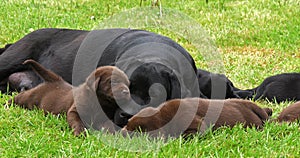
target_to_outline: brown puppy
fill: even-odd
[[[155,131],[154,136],[158,133],[165,135],[176,136],[183,133],[185,135],[192,134],[198,132],[203,132],[214,123],[212,130],[214,130],[222,126],[227,126],[232,127],[237,124],[240,123],[244,124],[244,127],[249,127],[253,126],[257,128],[261,128],[266,120],[267,120],[272,113],[272,110],[268,108],[263,109],[250,101],[238,99],[216,100],[212,100],[197,98],[187,98],[185,99],[176,99],[168,101],[155,108],[150,107],[142,110],[131,118],[128,123],[123,129],[123,131],[131,131],[140,130],[144,132]]]
[[[40,109],[43,109],[45,113],[59,114],[65,112],[69,109],[73,102],[72,89],[73,87],[62,79],[62,78],[51,71],[47,70],[38,63],[33,60],[26,60],[23,64],[31,66],[34,71],[44,79],[44,82],[38,85],[38,86],[27,91],[23,91],[14,97],[14,103],[21,106],[25,108],[32,109],[36,107]]]
[[[74,102],[70,108],[67,113],[67,120],[72,129],[74,129],[74,134],[77,135],[83,131],[85,127],[91,127],[94,129],[98,130],[104,127],[105,128],[112,132],[113,128],[113,123],[109,120],[113,120],[116,110],[119,108],[118,105],[127,103],[131,99],[128,86],[129,86],[129,81],[126,75],[122,71],[115,67],[111,66],[104,66],[98,68],[88,76],[85,83],[82,84],[78,87],[74,88],[73,92],[74,98]],[[101,105],[100,107],[99,102]]]
[[[74,87],[67,83],[59,76],[43,67],[38,63],[32,60],[28,60],[23,63],[30,65],[37,74],[43,78],[45,82],[32,89],[20,93],[14,97],[14,103],[28,109],[32,109],[36,107],[44,110],[45,113],[59,114],[67,111],[67,120],[71,128],[74,129],[74,134],[78,135],[83,131],[85,127],[97,127],[96,129],[103,127],[103,124],[109,124],[104,121],[107,121],[114,116],[114,110],[118,107],[117,103],[121,103],[129,101],[130,95],[128,87],[129,83],[127,76],[120,70],[116,67],[110,66],[106,66],[100,67],[90,74],[85,83],[84,83],[78,87]],[[86,114],[93,117],[93,120],[86,121],[86,119],[91,119],[84,116],[81,117],[80,113]],[[96,105],[96,110],[92,108]],[[80,111],[76,111],[77,107]],[[95,110],[91,111],[91,109]]]
[[[289,106],[284,109],[283,110],[279,115],[277,119],[278,122],[293,122],[299,120],[300,120],[300,101],[297,102]]]

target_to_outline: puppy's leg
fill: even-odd
[[[76,107],[74,103],[70,108],[67,113],[67,121],[69,125],[74,131],[75,132],[73,132],[75,136],[79,136],[83,131],[84,133],[84,127],[85,129],[83,122],[82,122],[78,113],[76,109]]]
[[[25,91],[20,93],[16,96],[13,98],[14,104],[22,107],[25,108],[32,110],[35,106],[36,105],[38,105],[38,101],[37,103],[35,99],[32,99],[31,94],[30,96],[31,92],[30,90],[27,91]],[[11,100],[8,102],[10,103],[13,101]]]

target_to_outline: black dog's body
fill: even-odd
[[[42,29],[33,32],[27,35],[9,47],[1,54],[0,59],[0,81],[4,79],[14,72],[18,72],[28,70],[28,67],[21,64],[27,59],[33,59],[37,61],[41,64],[48,69],[52,70],[64,78],[67,82],[71,83],[72,77],[72,68],[75,56],[78,49],[81,43],[84,38],[88,33],[87,31],[76,30],[56,29]]]
[[[196,72],[196,67],[194,61],[188,52],[174,41],[166,37],[149,32],[140,30],[120,29],[108,29],[104,30],[93,31],[100,35],[93,40],[96,45],[102,45],[96,40],[110,39],[111,41],[107,40],[103,43],[107,42],[103,50],[96,53],[102,53],[101,57],[98,61],[97,67],[107,65],[117,66],[127,74],[131,83],[130,88],[132,97],[136,103],[140,105],[155,106],[159,105],[163,101],[175,98],[194,97],[205,97],[200,94],[197,83]],[[0,57],[0,81],[7,79],[11,74],[28,70],[28,67],[21,64],[27,59],[34,59],[46,68],[51,70],[62,77],[67,82],[72,83],[72,73],[75,59],[78,51],[84,41],[89,34],[93,32],[79,30],[59,29],[40,29],[29,34],[4,50]],[[159,83],[164,89],[150,88],[154,83]],[[7,85],[1,81],[0,90],[6,92]],[[87,57],[90,56],[88,47],[83,51]],[[80,81],[84,82],[84,80],[90,72],[85,74]],[[39,81],[36,75],[34,81]],[[183,56],[178,59],[177,56]],[[189,72],[188,68],[192,69]],[[96,49],[93,51],[99,51]]]
[[[299,101],[300,99],[300,73],[283,73],[266,78],[258,87],[252,89],[246,90],[244,91],[251,95],[246,96],[249,98],[253,98],[254,100],[265,99],[272,101],[281,102],[294,100]]]

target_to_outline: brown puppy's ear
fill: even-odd
[[[98,87],[101,80],[101,79],[100,75],[101,76],[100,74],[97,78],[96,76],[95,72],[96,74],[95,70],[92,74],[90,74],[86,80],[86,85],[95,92],[97,90],[97,86]]]
[[[62,79],[62,78],[53,72],[45,68],[41,65],[35,61],[31,59],[30,59],[22,63],[25,65],[30,65],[35,72],[46,82],[52,82],[61,81]]]

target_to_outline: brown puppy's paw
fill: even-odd
[[[71,128],[74,129],[73,134],[78,137],[79,136],[81,135],[86,136],[86,132],[84,127],[80,125],[76,126]]]
[[[268,116],[272,116],[273,110],[270,108],[263,108],[263,109],[267,114]]]

